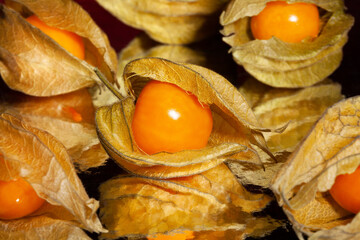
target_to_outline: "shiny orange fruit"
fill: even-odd
[[[206,146],[212,130],[213,122],[210,108],[205,104],[200,103],[195,95],[185,91],[174,84],[151,80],[147,84],[143,89],[138,97],[132,122],[132,130],[135,142],[141,150],[148,154],[152,154],[165,151],[166,152],[174,153],[182,150],[199,149]]]
[[[319,12],[316,5],[308,3],[291,3],[289,4],[284,1],[275,1],[267,3],[265,8],[256,16],[252,16],[250,25],[253,36],[257,39],[265,40],[270,39],[273,35],[286,42],[300,42],[306,38],[316,38],[319,32],[320,22]]]
[[[81,37],[75,33],[65,30],[64,30],[49,26],[38,18],[36,15],[32,15],[26,19],[29,23],[38,28],[44,33],[50,37],[66,50],[78,58],[83,60],[85,57],[85,50],[83,41]]]
[[[193,231],[183,231],[185,232],[181,232],[168,235],[162,234],[157,234],[153,236],[146,238],[149,240],[189,240],[194,239],[194,236]]]
[[[28,215],[34,212],[41,207],[45,200],[39,197],[35,191],[29,183],[21,178],[17,178],[19,179],[8,181],[0,181],[0,219],[15,219],[23,217]]]
[[[360,165],[353,173],[349,174],[345,174],[337,176],[334,184],[330,190],[330,193],[335,201],[342,207],[348,211],[357,214],[360,210]]]

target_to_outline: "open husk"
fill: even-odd
[[[117,61],[115,52],[111,47],[107,37],[95,23],[87,12],[76,3],[71,0],[62,1],[58,0],[50,1],[32,1],[23,0],[19,1],[6,1],[7,5],[0,4],[0,26],[2,33],[0,36],[0,74],[8,86],[13,89],[30,95],[39,96],[51,96],[71,92],[76,90],[94,85],[98,79],[93,70],[94,67],[98,68],[111,82],[115,81]],[[85,47],[85,61],[81,60],[74,56],[37,28],[28,23],[25,18],[33,14],[35,14],[48,25],[76,33],[83,38]]]
[[[250,0],[233,0],[228,6],[221,16],[220,21],[223,26],[222,34],[224,35],[223,40],[231,46],[231,50],[234,60],[258,80],[270,86],[277,87],[295,88],[309,86],[321,81],[331,74],[339,66],[342,59],[342,48],[347,41],[347,35],[354,22],[354,17],[344,13],[344,5],[342,0],[335,0],[331,1],[323,0],[312,0],[304,1],[317,5],[321,10],[321,29],[318,37],[312,40],[305,40],[299,43],[286,43],[275,37],[268,40],[258,40],[254,39],[251,33],[249,21],[251,17],[257,15],[265,6],[271,0],[265,0],[254,2]],[[292,2],[303,2],[297,0]]]
[[[139,175],[157,178],[169,178],[193,175],[214,167],[227,160],[232,160],[242,162],[252,162],[261,166],[261,161],[257,151],[265,151],[270,155],[261,131],[269,130],[260,128],[254,114],[245,99],[235,87],[225,79],[211,70],[193,64],[181,64],[158,58],[144,58],[132,61],[126,65],[124,72],[125,85],[130,87],[129,92],[134,93],[133,97],[127,97],[112,105],[99,108],[96,113],[96,125],[100,141],[111,157],[124,168],[130,172]],[[135,100],[143,87],[150,79],[172,83],[193,94],[203,103],[209,105],[213,116],[213,129],[206,147],[198,150],[186,150],[175,153],[162,152],[157,154],[147,155],[138,149],[132,137],[131,122],[135,107]]]
[[[175,0],[123,0],[119,1],[111,0],[96,0],[100,5],[126,24],[132,27],[143,30],[153,39],[159,42],[171,44],[187,44],[204,39],[218,32],[218,18],[225,5],[230,0],[193,0],[189,1]]]
[[[153,40],[144,33],[136,37],[119,53],[117,77],[122,80],[123,76],[123,72],[126,64],[135,59],[147,57],[154,57],[163,58],[175,62],[196,64],[210,69],[220,74],[230,80],[234,79],[236,75],[236,65],[229,54],[226,53],[227,48],[226,44],[221,41],[221,39],[213,38],[189,45],[178,45],[162,44]],[[117,97],[108,89],[99,89],[97,87],[93,93],[94,103],[97,106],[109,105],[118,101]],[[123,86],[125,82],[120,80],[118,90],[124,97],[128,96],[127,87]]]
[[[106,232],[96,214],[99,204],[95,199],[89,198],[80,180],[77,175],[71,159],[63,145],[55,138],[45,131],[35,128],[28,124],[18,116],[3,112],[0,116],[0,152],[1,156],[0,177],[1,181],[7,181],[20,177],[28,181],[40,197],[46,200],[43,206],[39,209],[26,217],[14,220],[0,220],[0,235],[2,239],[58,239],[62,238],[67,239],[71,238],[88,239],[86,235],[81,229],[82,228],[92,232]]]
[[[241,186],[225,164],[221,164],[216,167],[200,174],[187,177],[164,180],[159,180],[128,175],[119,176],[104,183],[100,187],[100,213],[102,221],[109,232],[100,235],[102,239],[115,239],[126,236],[132,239],[144,237],[160,233],[170,234],[177,231],[194,231],[196,237],[216,232],[210,239],[243,239],[247,236],[256,235],[264,235],[282,225],[281,221],[277,221],[266,216],[257,218],[253,217],[250,213],[261,211],[267,204],[271,198],[262,194],[252,194]]]
[[[333,200],[328,191],[334,183],[336,176],[347,173],[353,172],[360,164],[360,128],[359,124],[360,116],[360,97],[358,96],[343,100],[329,108],[312,129],[309,134],[302,143],[292,154],[284,165],[277,174],[271,187],[277,197],[279,203],[283,208],[292,223],[295,230],[302,239],[302,233],[311,237],[308,239],[358,239],[360,236],[360,221],[359,214],[355,215],[350,213],[343,209]]]
[[[10,90],[6,88],[0,90],[0,94],[4,97],[0,99],[0,109],[5,112],[14,112],[21,115],[24,120],[29,124],[34,127],[47,131],[59,140],[64,145],[76,166],[79,170],[84,171],[90,168],[99,166],[104,164],[108,156],[102,147],[96,133],[94,118],[95,111],[90,94],[86,89],[79,90],[71,93],[50,97],[37,97],[29,96]]]
[[[272,161],[268,156],[264,163],[265,170],[253,164],[241,165],[236,162],[228,162],[229,167],[243,184],[253,184],[265,188],[269,188],[272,180],[276,173],[281,167],[289,156],[309,132],[314,124],[319,119],[326,109],[342,99],[341,89],[340,85],[329,80],[313,86],[301,89],[282,89],[270,87],[259,82],[250,77],[238,90],[243,94],[250,104],[261,125],[267,128],[276,129],[286,125],[286,129],[281,133],[265,132],[263,133],[270,151],[277,157],[277,162]]]

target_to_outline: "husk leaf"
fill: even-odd
[[[100,212],[103,223],[111,231],[101,235],[101,238],[114,239],[122,236],[137,237],[180,230],[189,230],[198,232],[205,231],[221,231],[232,230],[236,232],[246,232],[247,223],[251,226],[246,233],[251,234],[253,229],[265,229],[269,227],[270,223],[274,226],[280,226],[269,219],[260,218],[260,223],[255,227],[256,219],[249,214],[254,211],[260,211],[272,199],[263,194],[252,194],[243,188],[225,165],[221,164],[215,168],[198,175],[188,177],[166,180],[158,180],[128,176],[121,176],[103,183],[100,187],[101,196],[100,200],[101,204]]]
[[[360,146],[360,133],[359,120],[360,98],[357,96],[339,102],[328,109],[316,124],[300,146],[295,150],[286,163],[280,170],[274,179],[272,188],[278,198],[279,204],[284,206],[297,231],[302,232],[308,235],[313,235],[310,239],[321,239],[325,236],[333,235],[335,237],[330,239],[356,239],[359,234],[359,230],[353,227],[359,225],[359,217],[351,214],[346,211],[341,209],[329,196],[327,192],[333,184],[337,175],[353,172],[360,164],[360,156],[359,152]],[[321,211],[310,211],[315,208],[321,209]]]
[[[134,98],[128,97],[113,105],[98,109],[96,115],[96,122],[98,134],[101,142],[111,157],[127,170],[139,175],[163,178],[186,176],[202,172],[211,168],[228,159],[239,161],[248,161],[259,164],[261,163],[256,150],[255,145],[267,150],[265,142],[255,116],[242,95],[225,79],[212,71],[195,65],[174,63],[168,60],[157,58],[145,58],[132,61],[127,65],[124,71],[124,78],[136,98],[143,87],[149,79],[154,79],[175,84],[185,90],[193,93],[201,102],[209,105],[213,113],[213,129],[207,147],[197,150],[187,150],[172,154],[163,152],[151,155],[146,155],[138,149],[132,138],[131,123],[135,107]]]
[[[37,97],[29,96],[6,89],[0,92],[4,97],[2,101],[0,98],[0,107],[3,111],[12,112],[21,115],[22,119],[32,126],[44,130],[48,132],[58,139],[64,145],[76,166],[82,171],[104,164],[108,156],[98,140],[94,122],[95,110],[92,104],[91,97],[86,89],[79,90],[72,93],[65,94],[52,97]],[[75,120],[72,111],[74,111],[81,116],[81,121]]]
[[[0,38],[0,72],[4,80],[10,88],[20,91],[30,95],[41,96],[49,96],[56,95],[73,91],[93,85],[98,80],[97,75],[93,72],[93,68],[97,67],[111,82],[115,82],[117,60],[114,50],[110,47],[108,39],[87,13],[79,5],[72,1],[15,1],[29,12],[36,15],[48,25],[74,32],[83,37],[85,48],[85,61],[79,59],[75,57],[38,29],[25,21],[25,17],[4,5],[0,8],[1,14],[0,23],[3,33]]]
[[[261,125],[266,128],[277,129],[286,125],[286,129],[281,133],[267,132],[263,133],[270,151],[276,156],[277,163],[268,157],[264,156],[264,170],[256,165],[250,163],[241,165],[236,162],[229,161],[228,166],[243,184],[254,184],[266,188],[270,187],[271,181],[291,153],[308,133],[314,124],[328,107],[343,99],[340,85],[329,80],[326,82],[302,89],[284,89],[272,88],[259,82],[250,77],[238,90],[243,94],[250,104]]]
[[[138,58],[153,57],[163,58],[174,62],[183,63],[189,63],[199,65],[210,69],[220,74],[231,81],[236,78],[236,68],[237,66],[230,55],[226,52],[227,47],[220,39],[214,38],[189,45],[175,45],[163,44],[156,42],[144,33],[134,38],[119,54],[117,77],[119,81],[120,88],[116,88],[124,97],[129,96],[128,90],[129,88],[122,79],[124,69],[127,63]],[[97,106],[111,105],[119,100],[109,89],[97,89],[93,92],[94,104]]]
[[[274,87],[283,87],[292,88],[309,86],[321,81],[331,74],[340,64],[342,57],[342,48],[347,41],[347,35],[354,22],[354,18],[348,15],[343,12],[344,6],[342,0],[326,1],[304,1],[316,4],[327,13],[321,15],[322,28],[317,38],[311,40],[305,40],[299,43],[286,43],[275,37],[268,40],[254,40],[249,27],[250,17],[258,14],[265,6],[268,0],[260,0],[255,2],[250,0],[240,1],[234,0],[222,14],[221,19],[221,24],[225,27],[222,31],[224,36],[223,40],[230,45],[234,60],[252,75],[260,81]],[[291,2],[299,2],[297,1],[288,1]]]
[[[8,181],[15,178],[21,177],[30,183],[39,196],[45,199],[46,203],[37,211],[25,218],[10,221],[2,220],[0,223],[0,235],[25,237],[32,233],[37,235],[46,233],[41,233],[42,229],[52,228],[51,225],[56,224],[52,227],[61,226],[67,227],[61,231],[62,235],[71,235],[81,230],[76,227],[83,228],[92,232],[102,232],[106,231],[102,226],[96,214],[98,206],[98,202],[94,199],[89,198],[72,164],[71,159],[63,145],[58,140],[48,133],[44,131],[33,127],[27,124],[19,118],[7,113],[0,114],[0,126],[1,130],[0,143],[0,150],[3,160],[0,171],[0,179],[4,181]],[[49,239],[55,239],[55,236],[49,233]]]
[[[16,223],[10,222],[0,221],[0,239],[15,239],[38,240],[46,239],[49,240],[60,240],[71,239],[88,240],[92,239],[80,228],[75,225],[70,221],[61,220],[52,218],[45,215],[30,218],[26,218],[22,219],[16,221]]]
[[[134,1],[124,0],[123,1],[97,0],[98,3],[123,22],[135,28],[143,30],[153,39],[159,42],[171,44],[186,44],[204,39],[209,36],[215,33],[217,28],[220,12],[228,0],[214,1],[207,1],[203,0],[195,1],[158,1],[138,0]]]

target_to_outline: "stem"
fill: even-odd
[[[120,92],[115,89],[115,88],[101,72],[98,68],[94,68],[94,71],[103,84],[120,100],[122,100],[124,98],[120,93]]]

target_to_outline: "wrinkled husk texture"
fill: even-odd
[[[119,54],[117,76],[120,87],[114,86],[124,97],[128,96],[128,86],[124,86],[124,81],[119,80],[123,78],[123,72],[126,64],[135,59],[147,57],[154,57],[163,58],[174,62],[183,63],[189,63],[199,65],[213,70],[230,80],[234,80],[236,77],[236,64],[227,52],[227,46],[221,39],[213,38],[205,40],[200,43],[196,43],[188,45],[180,45],[162,44],[153,40],[147,34],[143,33],[133,39]],[[110,105],[118,101],[118,99],[109,89],[105,88],[104,89],[94,88],[93,95],[93,101],[95,106],[100,107],[98,106]]]
[[[113,0],[97,0],[97,2],[124,23],[132,27],[143,30],[153,39],[159,42],[171,44],[187,44],[205,39],[211,35],[217,33],[219,24],[218,19],[221,12],[229,0],[200,0],[188,1],[174,0],[123,0],[119,1]]]
[[[271,129],[276,129],[286,125],[286,129],[281,133],[265,132],[263,133],[270,151],[276,156],[277,162],[272,161],[268,156],[264,156],[264,164],[265,170],[250,163],[246,165],[231,161],[227,163],[231,169],[238,178],[243,184],[254,184],[266,189],[270,187],[271,181],[276,173],[285,162],[287,158],[308,134],[312,127],[328,107],[343,99],[341,92],[341,86],[337,83],[328,80],[316,85],[302,89],[282,89],[270,87],[250,77],[238,90],[245,96],[262,126]]]
[[[164,180],[137,177],[130,175],[119,176],[104,183],[100,186],[101,202],[100,213],[102,221],[109,232],[101,235],[101,239],[115,239],[126,236],[135,239],[159,233],[169,234],[172,232],[189,230],[195,232],[196,239],[210,235],[212,239],[243,239],[248,236],[264,236],[284,223],[266,216],[255,218],[250,213],[261,211],[267,204],[271,198],[262,194],[252,194],[241,186],[225,164],[221,164],[216,167],[200,174],[187,177]]]
[[[8,86],[15,90],[23,92],[29,95],[40,96],[51,96],[71,92],[76,90],[94,85],[98,79],[93,70],[94,67],[98,68],[111,82],[115,81],[117,62],[115,51],[111,47],[107,37],[91,18],[89,14],[76,3],[70,0],[62,1],[58,0],[50,1],[34,1],[22,0],[20,1],[6,1],[6,5],[0,4],[0,26],[2,33],[0,36],[0,74]],[[25,18],[33,14],[36,15],[48,25],[73,32],[79,35],[83,38],[85,47],[85,60],[78,59],[37,28],[28,23]]]
[[[264,151],[269,153],[261,131],[269,130],[260,128],[254,114],[245,99],[235,87],[225,79],[211,70],[193,64],[181,64],[158,58],[144,58],[132,61],[125,66],[124,75],[125,85],[132,87],[128,90],[134,95],[124,98],[119,102],[112,105],[99,108],[96,113],[96,125],[100,141],[111,157],[124,168],[130,172],[139,175],[157,178],[169,178],[187,176],[199,173],[214,167],[227,160],[232,160],[242,162],[251,162],[261,166],[262,162],[257,151]],[[132,137],[131,123],[135,107],[135,100],[143,87],[151,79],[172,83],[197,96],[200,102],[209,105],[213,115],[213,129],[206,147],[198,150],[186,150],[171,154],[166,152],[150,155],[145,154],[138,149]]]
[[[231,46],[231,50],[234,60],[258,80],[268,85],[275,87],[295,88],[300,87],[310,86],[323,80],[336,70],[340,64],[342,59],[342,48],[347,41],[347,35],[354,22],[354,17],[344,13],[344,5],[342,0],[329,0],[287,1],[288,2],[307,2],[315,4],[321,9],[321,28],[319,36],[312,40],[305,39],[302,43],[286,43],[275,37],[268,40],[257,40],[252,36],[249,22],[251,17],[257,15],[266,5],[271,0],[264,0],[255,2],[251,0],[233,0],[222,14],[220,18],[220,22],[223,27],[222,32],[224,41]]]
[[[270,154],[261,131],[271,131],[259,127],[255,116],[245,99],[233,85],[221,76],[206,68],[190,64],[173,62],[162,58],[141,58],[129,62],[124,69],[125,86],[130,86],[129,91],[132,95],[122,99],[112,105],[99,108],[96,113],[96,125],[100,140],[110,157],[129,173],[110,180],[100,186],[101,218],[109,232],[101,236],[105,239],[114,239],[125,236],[135,239],[158,233],[169,233],[179,230],[190,230],[206,237],[209,232],[221,232],[219,239],[242,239],[249,235],[263,236],[285,223],[266,216],[255,219],[251,213],[261,211],[273,198],[263,194],[254,194],[246,190],[224,163],[229,160],[245,164],[250,162],[257,166],[262,166],[262,160],[258,151]],[[203,103],[209,105],[213,115],[214,125],[207,147],[196,150],[186,150],[174,153],[163,152],[151,155],[147,155],[138,149],[132,137],[131,123],[136,99],[144,86],[151,79],[172,83],[193,94]]]
[[[80,239],[88,239],[87,235],[83,232],[81,228],[85,229],[91,232],[106,232],[96,214],[99,204],[95,199],[89,198],[77,174],[70,157],[65,148],[59,141],[47,132],[31,126],[18,115],[3,112],[0,116],[0,152],[1,156],[0,175],[0,180],[7,181],[20,177],[28,181],[40,197],[46,200],[45,204],[33,213],[26,217],[14,220],[0,220],[0,239],[69,239],[73,238]]]
[[[0,92],[3,98],[0,98],[0,112],[11,112],[21,115],[22,119],[32,126],[46,131],[53,135],[64,145],[76,166],[80,171],[84,171],[90,168],[97,167],[103,165],[108,157],[99,140],[96,133],[94,118],[95,114],[95,109],[92,103],[92,99],[89,93],[85,88],[71,93],[50,97],[35,97],[16,92],[4,87]],[[80,117],[80,119],[74,119],[74,113],[76,117]]]
[[[356,96],[341,101],[329,108],[315,125],[301,144],[290,156],[287,161],[277,174],[271,187],[277,197],[279,203],[283,208],[301,239],[303,234],[310,236],[309,239],[359,239],[360,235],[360,214],[355,215],[348,212],[341,208],[331,197],[328,191],[334,183],[336,176],[347,173],[353,172],[360,164],[360,97]]]

